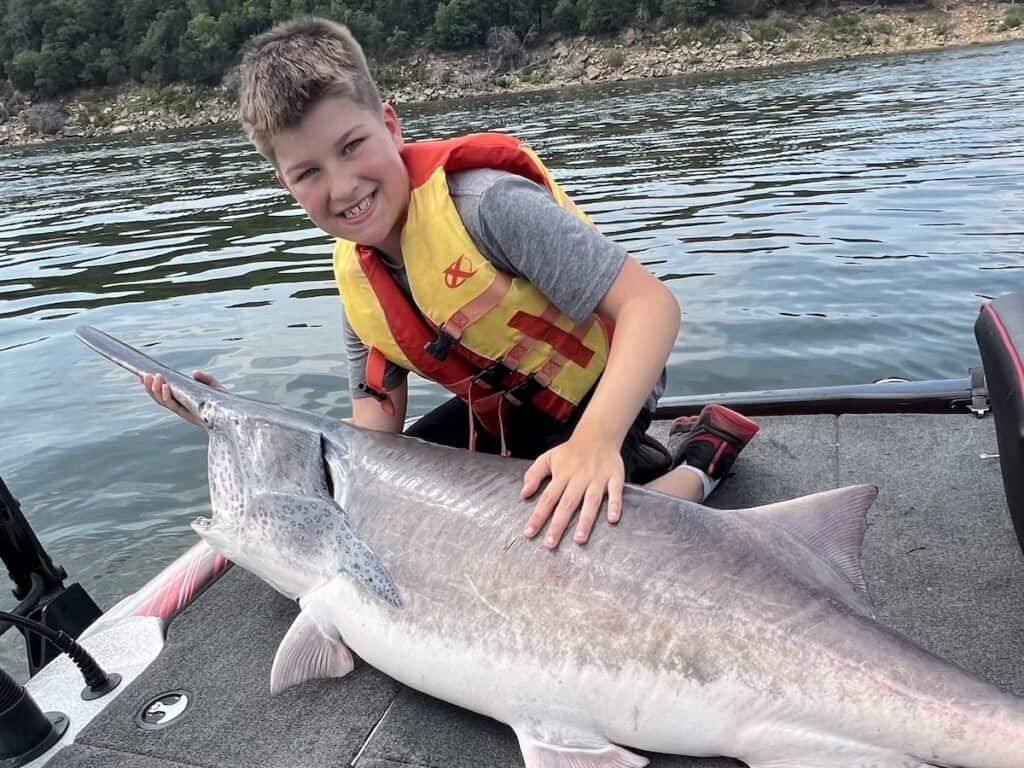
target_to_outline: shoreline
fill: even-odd
[[[398,62],[370,64],[383,98],[397,105],[500,94],[554,89],[569,86],[759,68],[897,53],[907,53],[1024,40],[1024,5],[999,2],[957,2],[940,9],[929,6],[893,7],[836,6],[829,15],[776,13],[761,19],[717,19],[702,27],[673,27],[658,31],[629,28],[612,37],[550,36],[532,45],[518,67],[499,72],[485,50],[456,53],[419,51]],[[60,99],[34,103],[24,95],[14,94],[0,102],[0,149],[69,139],[142,133],[231,122],[237,120],[233,93],[229,86],[168,86],[160,88],[127,85],[74,93]]]

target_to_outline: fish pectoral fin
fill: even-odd
[[[296,618],[285,635],[275,655],[270,678],[271,695],[276,695],[307,680],[342,677],[354,668],[353,657],[336,629],[322,627],[308,610],[302,610]]]
[[[545,728],[539,729],[513,726],[521,748],[526,768],[642,768],[650,763],[648,759],[617,746],[597,735],[575,730]]]
[[[403,604],[398,590],[385,566],[352,526],[346,516],[340,516],[336,521],[338,528],[337,533],[338,568],[348,574],[395,608],[401,608]]]

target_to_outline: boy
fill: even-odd
[[[574,540],[584,544],[606,497],[608,521],[618,522],[624,481],[638,477],[645,433],[664,385],[664,366],[679,329],[680,311],[674,296],[622,248],[599,234],[561,191],[536,156],[511,137],[490,134],[406,145],[395,109],[381,101],[360,47],[345,27],[322,19],[301,19],[283,24],[254,40],[242,63],[241,121],[252,143],[275,167],[279,181],[321,229],[336,237],[335,274],[343,300],[354,422],[359,427],[397,432],[403,429],[407,403],[406,373],[412,369],[442,384],[457,396],[417,421],[407,433],[435,442],[535,459],[523,478],[522,496],[532,497],[548,479],[523,532],[532,538],[547,524],[544,546],[555,549],[578,509]],[[758,426],[722,406],[708,406],[699,418],[677,420],[668,471],[647,486],[689,500],[704,500]],[[145,386],[156,402],[183,414],[159,377],[146,377]],[[217,385],[212,377],[196,371],[197,379]]]

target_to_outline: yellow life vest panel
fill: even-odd
[[[578,325],[562,313],[528,280],[499,271],[479,252],[461,220],[448,191],[447,173],[473,168],[494,168],[516,173],[546,186],[560,206],[589,221],[564,193],[535,154],[510,135],[476,134],[454,139],[409,143],[401,153],[410,175],[410,201],[401,236],[402,254],[413,299],[409,300],[372,248],[339,239],[334,250],[334,270],[350,327],[371,350],[367,374],[368,390],[382,401],[383,358],[437,382],[465,400],[489,430],[495,432],[495,414],[504,401],[528,401],[557,420],[565,420],[596,383],[607,362],[611,325],[592,315]]]

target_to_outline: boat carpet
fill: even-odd
[[[156,662],[49,763],[57,768],[118,765],[128,768],[170,768],[174,766],[355,766],[359,768],[521,768],[522,760],[513,734],[507,726],[416,693],[362,663],[346,679],[305,683],[272,700],[268,695],[269,673],[275,650],[297,611],[295,605],[239,569],[233,569],[171,624],[165,649]],[[865,553],[865,575],[882,620],[939,654],[1020,695],[1024,695],[1024,666],[1019,663],[1024,633],[1024,564],[1005,507],[992,420],[963,415],[855,415],[762,418],[762,432],[742,455],[733,478],[710,499],[713,507],[751,506],[841,485],[866,482],[880,486],[880,496],[870,512]],[[144,731],[136,724],[140,708],[156,694],[183,688],[193,698],[190,710],[164,730]],[[651,755],[655,768],[736,767],[734,760]]]

